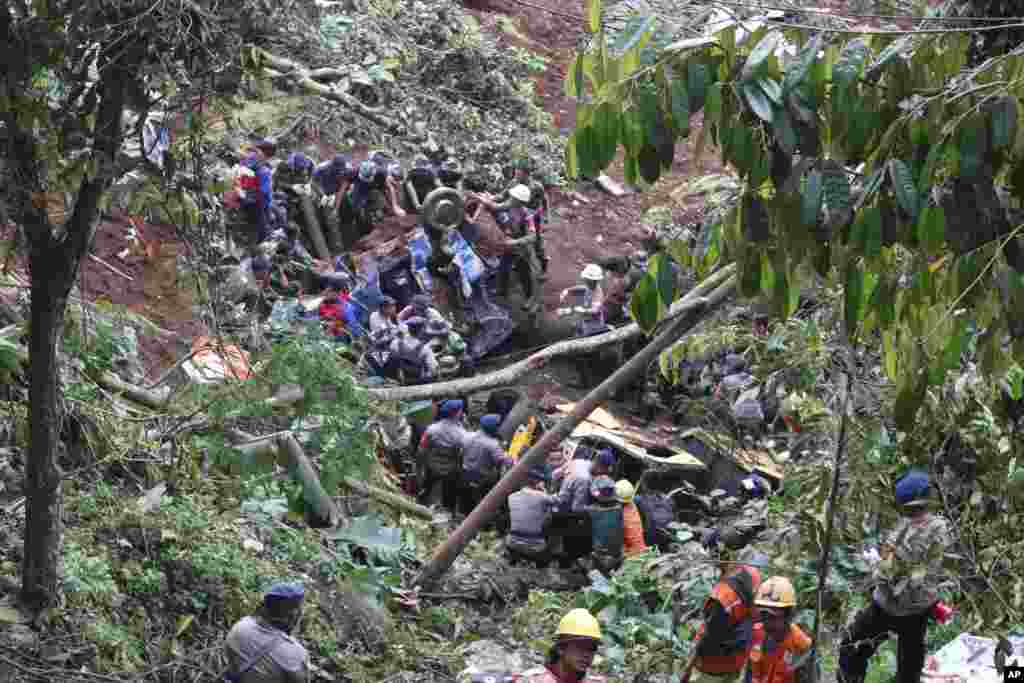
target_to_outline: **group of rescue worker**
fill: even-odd
[[[465,343],[452,324],[431,307],[431,316],[420,321],[423,305],[416,305],[412,314],[395,316],[398,302],[383,293],[370,305],[354,296],[357,266],[345,257],[356,241],[371,230],[380,210],[399,216],[422,210],[427,194],[441,186],[456,189],[467,199],[464,220],[457,229],[437,229],[424,220],[420,226],[436,246],[430,250],[429,264],[442,272],[450,272],[450,251],[436,245],[447,245],[445,235],[455,230],[470,247],[480,238],[480,227],[476,222],[485,208],[510,240],[536,234],[533,249],[544,271],[547,265],[541,232],[547,220],[547,197],[533,160],[525,157],[513,161],[514,184],[499,195],[463,190],[464,176],[458,161],[435,150],[418,154],[407,174],[399,161],[385,152],[373,152],[361,163],[342,153],[318,165],[309,154],[297,151],[278,161],[276,143],[260,139],[244,149],[236,174],[236,187],[226,195],[227,206],[241,210],[252,255],[248,263],[260,294],[259,307],[266,317],[276,302],[322,292],[324,299],[317,313],[331,335],[346,341],[363,340],[370,349],[366,362],[371,374],[412,382],[425,381],[469,369]],[[289,212],[302,214],[293,201],[309,193],[328,211],[336,211],[345,253],[336,255],[333,263],[316,260],[304,246],[297,223],[288,219]],[[519,271],[527,307],[536,305],[530,266],[524,262],[521,250],[503,254],[497,262],[500,295],[507,297],[512,271]],[[271,255],[260,247],[270,242],[278,243]],[[421,282],[419,298],[431,298]],[[470,289],[482,289],[482,284],[474,281]]]
[[[731,562],[718,557],[721,575],[703,604],[690,660],[682,665],[681,683],[701,680],[752,683],[799,683],[819,679],[812,638],[796,621],[797,593],[789,577],[773,576],[762,580],[761,573],[772,564],[767,556],[748,546]],[[926,628],[941,604],[937,591],[943,555],[948,541],[948,521],[928,510],[930,479],[926,472],[912,469],[895,483],[895,502],[902,516],[881,547],[864,553],[874,562],[871,602],[856,615],[839,644],[839,683],[863,683],[869,659],[890,632],[898,636],[898,683],[918,683],[924,667]],[[309,680],[308,652],[291,634],[300,619],[305,588],[300,584],[277,584],[267,592],[257,614],[243,618],[230,630],[225,645],[229,667],[224,679],[233,683],[304,682]],[[543,671],[525,679],[533,683],[595,683],[603,679],[589,672],[603,639],[599,620],[587,610],[577,608],[567,613],[560,621]],[[537,468],[530,470],[530,483],[511,497],[523,503],[514,507],[512,541],[527,553],[537,553],[544,541],[535,531],[537,514],[559,499],[542,491],[546,474]],[[582,487],[577,476],[566,481],[558,494],[581,500],[597,488],[599,500],[629,500],[630,492],[623,482],[612,486],[604,473],[610,462],[605,456],[592,486]],[[493,436],[497,416],[489,415],[481,420],[481,433],[472,459],[500,463],[503,456]],[[445,410],[445,421],[460,417],[462,407],[454,403]]]

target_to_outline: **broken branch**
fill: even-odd
[[[316,81],[311,75],[311,71],[297,62],[274,55],[262,49],[257,48],[262,57],[269,66],[280,73],[281,77],[288,76],[294,78],[298,86],[311,93],[344,105],[355,113],[380,126],[390,133],[396,135],[404,134],[404,126],[385,117],[379,112],[365,105],[353,97]]]
[[[461,396],[514,384],[523,376],[555,358],[592,352],[609,345],[631,339],[642,334],[639,326],[634,323],[603,334],[559,342],[501,370],[468,378],[430,384],[390,388],[368,388],[367,393],[375,399],[401,401]],[[720,285],[733,275],[736,266],[730,264],[705,280],[670,308],[667,320],[688,311],[693,302]]]

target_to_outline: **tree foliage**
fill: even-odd
[[[577,98],[577,124],[566,149],[568,175],[594,176],[610,164],[621,145],[627,183],[653,183],[670,167],[680,141],[690,136],[690,117],[700,111],[704,117],[695,142],[698,156],[711,145],[744,182],[740,200],[722,219],[707,226],[695,250],[685,243],[668,245],[672,255],[703,270],[732,260],[738,264],[741,293],[768,297],[782,318],[795,312],[802,284],[820,280],[843,291],[843,317],[849,338],[882,341],[885,371],[896,387],[896,418],[900,428],[909,428],[929,386],[941,385],[972,340],[984,373],[1001,378],[1014,361],[1024,360],[1024,240],[1019,239],[1024,193],[1024,138],[1019,97],[1024,93],[1024,51],[1018,50],[968,69],[969,34],[957,32],[917,36],[822,34],[763,25],[740,39],[736,24],[705,38],[683,40],[664,47],[651,65],[643,66],[639,57],[652,35],[648,22],[635,22],[612,42],[599,22],[600,0],[589,1],[586,28],[594,35],[589,48],[577,55],[566,75],[566,93]],[[653,304],[633,302],[634,311],[650,312]],[[639,293],[659,294],[650,285]]]

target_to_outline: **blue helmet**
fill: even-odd
[[[488,414],[481,417],[480,422],[480,427],[484,432],[493,436],[496,435],[500,426],[501,419],[500,415],[494,414]]]
[[[460,413],[464,407],[464,401],[457,399],[450,399],[442,402],[438,409],[438,416],[442,418],[447,418],[452,417]]]
[[[311,169],[314,165],[311,159],[299,152],[295,152],[289,155],[287,162],[289,168],[294,171],[305,171]]]
[[[925,504],[930,486],[930,476],[922,470],[912,469],[898,479],[895,485],[895,496],[897,504],[903,506]]]
[[[277,601],[299,601],[303,599],[305,594],[304,587],[301,583],[278,583],[271,587],[264,596],[264,602],[269,603]]]
[[[597,464],[607,467],[613,467],[616,463],[616,458],[613,452],[609,449],[602,449],[597,452],[596,459]]]

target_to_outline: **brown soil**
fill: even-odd
[[[549,276],[543,291],[546,311],[555,310],[561,291],[577,283],[578,274],[586,264],[594,259],[633,253],[639,246],[644,233],[639,219],[647,208],[660,205],[672,206],[677,220],[685,222],[696,218],[701,207],[691,204],[679,204],[668,195],[690,177],[721,171],[721,164],[710,149],[698,163],[693,161],[692,142],[681,144],[670,172],[664,175],[655,186],[642,193],[632,193],[616,199],[588,183],[548,191],[552,209],[551,222],[545,228],[545,249],[550,259]],[[467,9],[495,36],[501,46],[520,46],[545,56],[549,61],[547,69],[535,78],[537,93],[545,110],[552,115],[555,127],[562,133],[570,133],[575,122],[575,100],[564,96],[564,77],[582,31],[582,21],[565,17],[568,5],[556,0],[531,0],[530,5],[499,3],[495,0],[468,0]],[[621,155],[606,173],[621,184],[623,179]],[[515,31],[500,28],[498,14],[509,16]],[[694,140],[700,117],[696,116],[690,141]],[[574,200],[574,191],[587,201]],[[514,8],[515,15],[507,15],[509,8]]]

